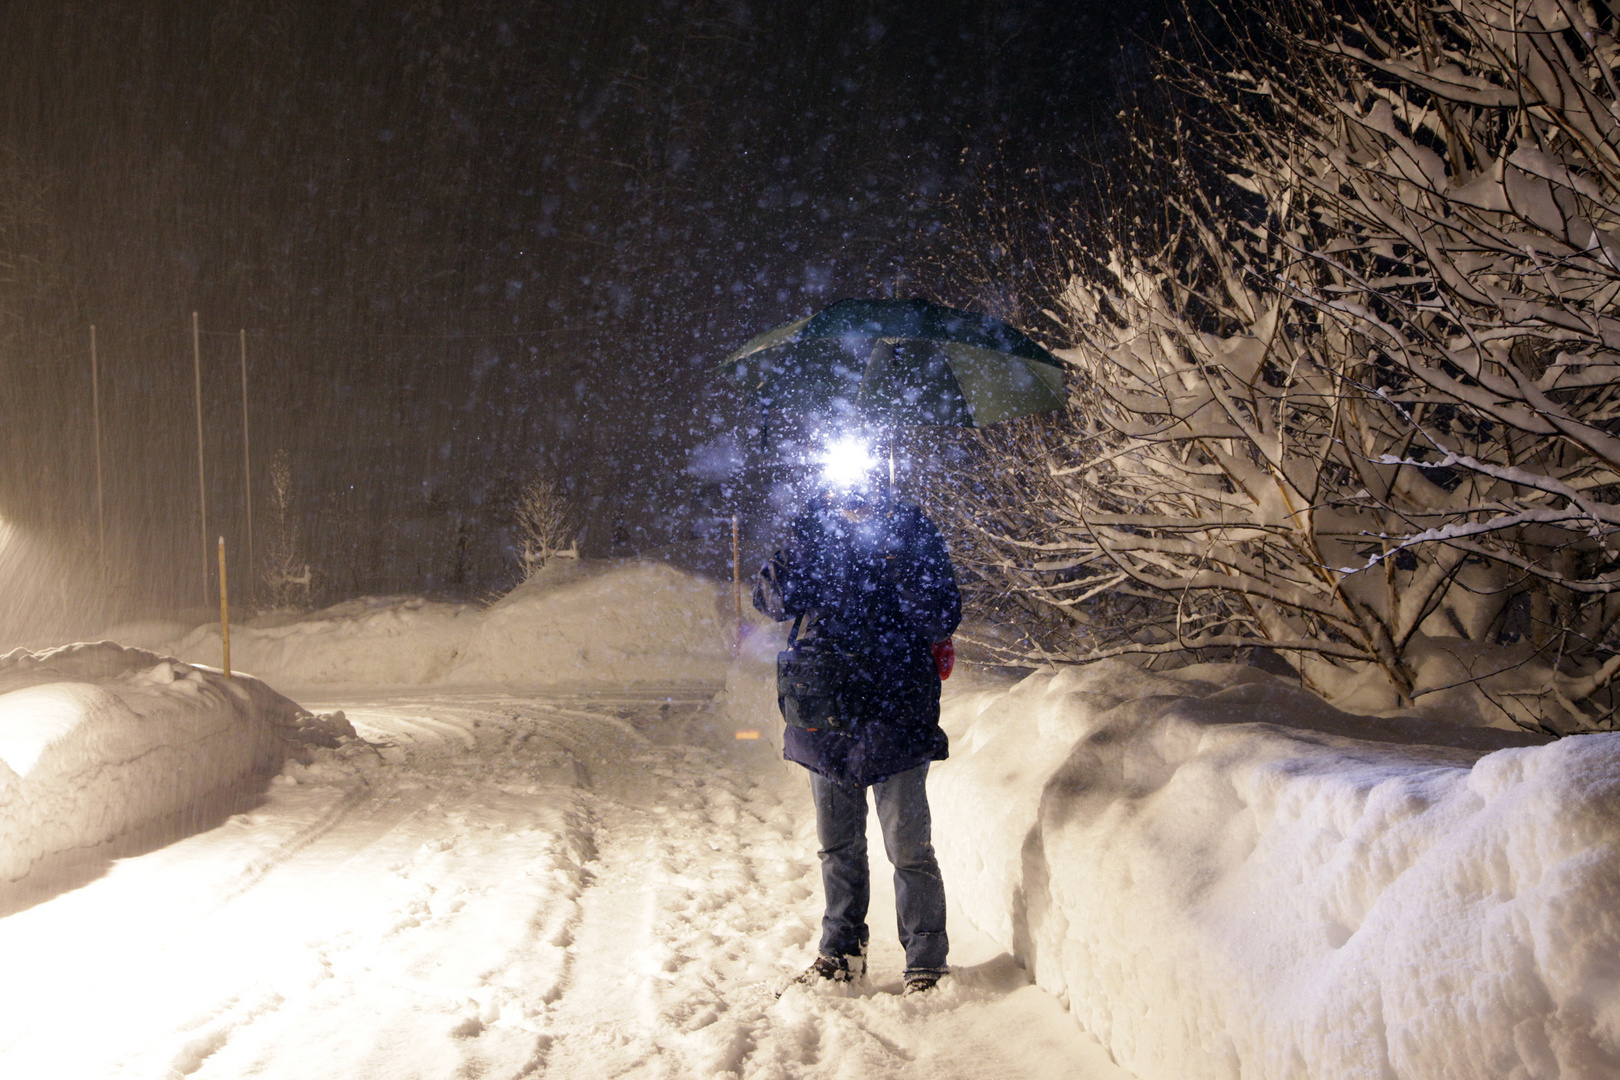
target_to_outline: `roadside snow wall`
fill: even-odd
[[[590,681],[622,683],[651,682],[714,682],[724,679],[732,658],[729,638],[731,619],[720,616],[720,590],[712,583],[659,562],[604,564],[575,560],[557,560],[530,581],[518,586],[484,613],[461,660],[447,676],[445,682],[518,686]]]
[[[1620,734],[1490,750],[1521,738],[1506,732],[1347,716],[1292,685],[1244,667],[1206,665],[1163,676],[1107,662],[1031,676],[1016,685],[947,695],[944,713],[953,753],[930,774],[935,833],[948,888],[970,918],[1015,954],[1129,1070],[1146,1080],[1358,1078],[1612,1077],[1620,1074]]]
[[[282,768],[284,744],[276,732],[303,710],[251,677],[234,678],[103,641],[33,653],[19,649],[0,658],[0,882],[19,880],[40,858],[98,845],[147,823],[191,808],[215,793],[253,785]]]
[[[361,597],[311,614],[278,614],[231,624],[232,668],[248,671],[276,685],[306,686],[319,684],[412,685],[431,683],[443,679],[474,633],[482,612],[471,605],[428,602],[417,596]],[[178,641],[154,647],[195,663],[218,664],[222,658],[220,626],[215,623],[194,628]],[[107,636],[123,640],[122,626],[107,630]]]
[[[233,665],[283,688],[340,685],[367,686],[496,686],[515,689],[581,682],[646,683],[719,682],[731,660],[731,619],[720,612],[721,591],[713,583],[658,562],[566,560],[557,560],[486,609],[472,605],[437,603],[406,596],[361,598],[308,614],[267,616],[231,626]],[[218,623],[197,627],[177,641],[152,646],[195,663],[219,663],[222,653]],[[107,630],[108,637],[120,637],[124,627]]]

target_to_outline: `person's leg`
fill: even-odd
[[[925,786],[928,768],[926,764],[874,785],[877,813],[883,832],[885,848],[894,869],[898,932],[906,953],[906,972],[945,972],[947,964],[946,904],[942,878],[931,841],[931,821]]]
[[[869,874],[866,829],[866,789],[841,785],[812,772],[810,778],[816,814],[825,906],[820,954],[833,957],[861,955],[868,938],[866,919],[869,902]]]

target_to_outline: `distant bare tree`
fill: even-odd
[[[270,501],[269,542],[265,555],[266,564],[265,579],[269,592],[271,606],[276,608],[307,607],[311,597],[312,573],[309,563],[302,560],[302,531],[298,522],[293,477],[288,452],[278,449],[272,457],[269,468],[270,486]]]
[[[520,559],[525,581],[556,557],[577,557],[577,545],[573,542],[574,516],[572,503],[564,486],[554,476],[542,475],[527,482],[519,492],[514,507],[518,535],[523,545]]]

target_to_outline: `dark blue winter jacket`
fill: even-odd
[[[801,639],[829,643],[854,655],[881,690],[866,697],[851,732],[786,727],[783,756],[840,783],[865,786],[947,755],[947,738],[938,723],[940,682],[929,645],[949,637],[960,620],[960,598],[949,556],[936,528],[916,505],[878,497],[863,507],[852,507],[848,497],[818,496],[791,521],[789,539],[760,571],[753,597],[757,609],[777,620],[801,619]]]

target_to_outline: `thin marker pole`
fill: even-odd
[[[92,365],[92,389],[97,495],[98,553],[100,569],[105,570],[104,496],[101,433],[99,406],[99,372],[96,328],[93,323],[90,327],[90,349]]]
[[[222,535],[218,540],[218,562],[220,605],[222,637],[222,672],[228,679],[231,675],[230,646],[227,581],[226,570],[225,542]]]
[[[740,631],[743,619],[740,569],[740,540],[739,517],[734,514],[732,519],[733,579],[734,605],[736,621]]]
[[[209,568],[207,532],[206,490],[203,437],[204,433],[201,394],[200,359],[200,337],[198,314],[194,311],[192,315],[194,366],[194,382],[196,414],[199,484],[200,525],[203,545],[203,576],[202,583],[204,602],[208,599],[208,584]]]
[[[246,500],[247,533],[246,558],[250,594],[255,579],[254,570],[254,539],[252,501],[252,480],[249,435],[247,360],[245,328],[239,331],[240,339],[244,465],[244,488]]]

